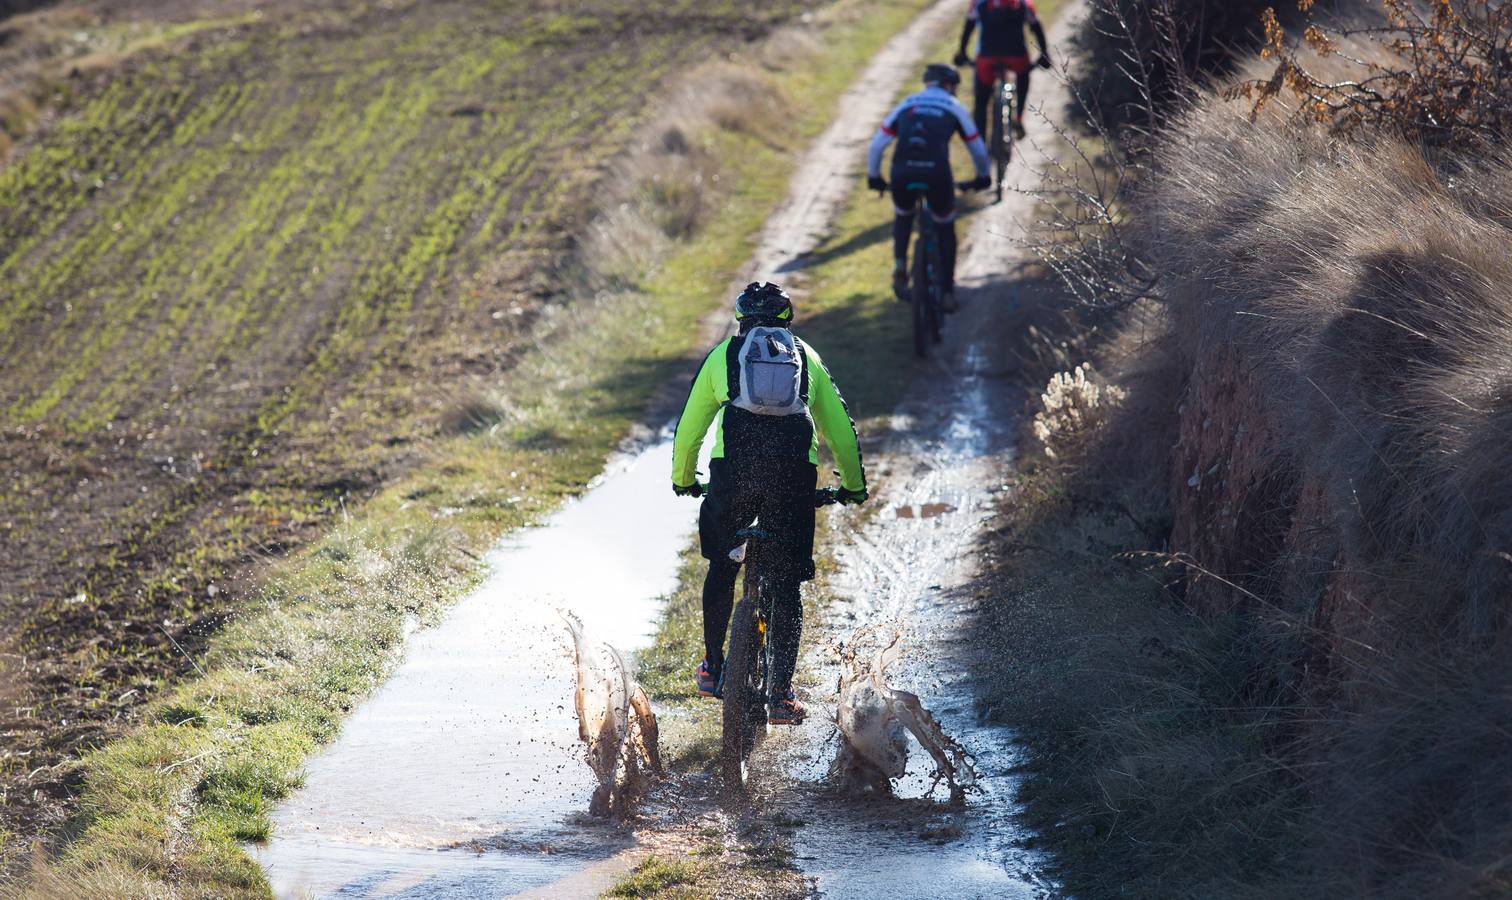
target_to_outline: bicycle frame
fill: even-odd
[[[1002,200],[1004,179],[1013,154],[1013,140],[1012,119],[1017,100],[1015,81],[1009,77],[1005,68],[999,66],[993,85],[993,103],[989,152],[996,166],[995,190],[997,202]]]
[[[944,267],[940,249],[936,223],[924,193],[928,186],[921,183],[907,184],[907,189],[913,192],[917,234],[914,244],[911,283],[911,299],[914,347],[917,357],[925,357],[930,342],[938,343],[941,339],[940,327],[942,319],[941,298],[944,288]]]

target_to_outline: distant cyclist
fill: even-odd
[[[1023,113],[1029,95],[1031,67],[1025,29],[1032,31],[1041,52],[1035,64],[1043,68],[1050,68],[1047,39],[1032,0],[971,0],[961,37],[959,50],[954,61],[959,66],[969,65],[971,61],[967,54],[967,47],[973,32],[979,24],[981,29],[975,67],[973,119],[979,131],[985,131],[993,84],[1000,73],[1011,71],[1016,75],[1017,103],[1012,116],[1012,128],[1016,137],[1024,138]]]
[[[988,154],[980,132],[955,96],[961,79],[954,67],[937,63],[929,65],[924,72],[925,89],[904,99],[885,119],[870,146],[868,160],[868,188],[879,191],[889,191],[889,183],[881,177],[881,159],[888,145],[896,139],[899,143],[893,155],[890,186],[895,210],[893,231],[895,259],[893,286],[896,297],[905,303],[909,300],[908,249],[914,222],[915,197],[910,185],[922,184],[931,215],[939,225],[939,241],[945,269],[945,289],[940,299],[943,310],[953,313],[958,307],[953,293],[957,246],[954,223],[957,213],[949,150],[951,137],[959,135],[969,149],[978,177],[968,185],[975,191],[991,187]]]
[[[757,520],[778,539],[770,577],[774,604],[770,639],[774,658],[767,718],[772,724],[799,724],[806,711],[791,688],[802,625],[801,583],[814,577],[813,547],[819,437],[829,446],[841,475],[840,503],[859,504],[868,498],[856,431],[843,399],[817,352],[790,332],[793,310],[789,297],[777,284],[749,284],[737,298],[735,313],[740,332],[709,352],[693,381],[674,436],[673,491],[681,496],[702,496],[696,470],[700,450],[710,423],[716,424],[709,483],[699,516],[700,550],[709,565],[703,588],[705,658],[694,674],[701,696],[719,696],[726,634],[733,607],[735,581],[740,566],[729,555],[741,542],[736,533]]]

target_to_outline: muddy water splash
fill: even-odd
[[[643,768],[654,774],[661,773],[657,721],[646,692],[634,678],[619,651],[609,645],[587,640],[581,621],[570,612],[560,611],[572,637],[576,687],[574,696],[580,739],[586,747],[586,760],[599,782],[590,802],[589,813],[602,817],[612,814],[624,816],[633,804],[635,795],[644,785]]]
[[[907,775],[910,734],[937,764],[926,797],[943,780],[949,785],[951,801],[963,804],[967,790],[975,785],[977,774],[968,751],[946,733],[938,720],[924,707],[917,694],[889,686],[885,673],[902,652],[900,632],[895,632],[887,643],[869,654],[865,649],[876,642],[872,627],[859,628],[841,652],[842,673],[839,684],[836,719],[841,745],[831,772],[838,782],[857,792],[878,791],[892,794],[892,782]]]
[[[581,500],[567,505],[540,527],[511,535],[490,556],[488,581],[450,610],[440,625],[415,632],[394,675],[348,719],[337,741],[308,764],[306,785],[274,813],[274,837],[255,851],[278,896],[502,896],[555,882],[613,856],[631,843],[623,830],[582,816],[601,781],[582,759],[571,639],[556,610],[568,609],[591,631],[632,652],[650,638],[661,597],[674,587],[679,556],[691,532],[697,508],[667,491],[665,466],[670,450],[665,434],[657,443],[619,458]],[[626,672],[623,660],[610,660],[605,669]],[[621,677],[618,693],[634,698]]]

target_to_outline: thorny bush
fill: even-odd
[[[1512,4],[1502,0],[1433,0],[1425,4],[1396,0],[1384,0],[1385,22],[1364,27],[1333,29],[1310,21],[1303,31],[1304,44],[1324,60],[1344,61],[1359,77],[1331,78],[1302,58],[1299,46],[1291,45],[1274,8],[1265,12],[1266,43],[1261,54],[1277,63],[1269,79],[1247,81],[1230,91],[1253,101],[1256,114],[1280,94],[1289,93],[1298,100],[1296,115],[1332,125],[1337,132],[1350,133],[1365,129],[1389,131],[1425,144],[1470,147],[1488,142],[1502,143],[1512,131]],[[1386,50],[1377,60],[1355,54],[1360,39]],[[1298,0],[1299,11],[1310,12],[1313,0]]]

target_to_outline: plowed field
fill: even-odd
[[[161,43],[73,82],[67,107],[22,144],[0,175],[0,621],[8,638],[0,662],[0,837],[33,834],[70,811],[71,758],[131,720],[138,705],[191,665],[190,656],[236,607],[245,579],[263,556],[287,550],[423,451],[475,378],[499,378],[545,314],[574,295],[574,238],[610,189],[609,165],[632,143],[666,79],[690,63],[736,50],[814,2],[733,0],[384,2],[204,3],[202,28],[193,3],[161,4],[175,19]]]

